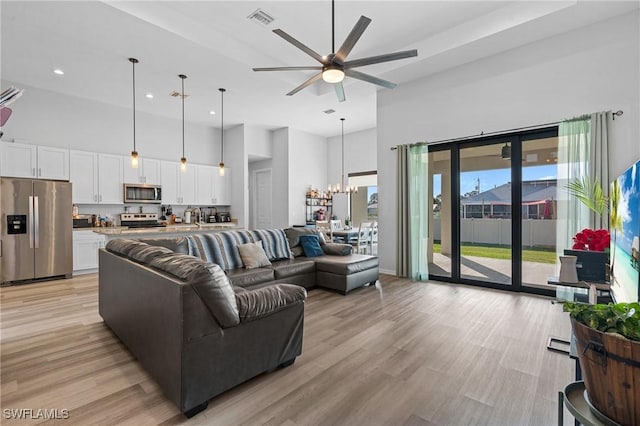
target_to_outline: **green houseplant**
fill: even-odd
[[[580,364],[583,374],[585,385],[590,402],[598,411],[621,425],[640,425],[640,303],[600,304],[589,305],[581,303],[565,302],[563,306],[564,311],[569,312]]]

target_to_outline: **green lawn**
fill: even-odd
[[[461,255],[466,256],[473,256],[500,259],[511,259],[511,247],[503,246],[492,246],[467,244],[461,246]],[[547,249],[525,249],[522,253],[522,260],[524,261],[542,263],[555,264],[557,256],[555,252]],[[435,253],[440,253],[441,247],[439,243],[434,243],[433,247]]]

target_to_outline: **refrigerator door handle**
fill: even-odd
[[[28,226],[29,247],[32,249],[34,244],[34,230],[33,223],[34,219],[33,200],[33,196],[29,196],[28,199],[29,209]]]
[[[40,243],[39,234],[39,197],[35,195],[34,200],[34,233],[35,249],[39,248],[39,241]]]

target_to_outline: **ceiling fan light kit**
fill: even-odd
[[[385,54],[348,61],[345,60],[353,48],[371,22],[370,18],[361,16],[339,49],[335,51],[335,9],[334,0],[332,0],[332,54],[322,56],[281,29],[276,29],[272,31],[310,56],[320,63],[320,66],[263,67],[259,68],[253,68],[254,71],[289,71],[316,70],[320,72],[311,77],[288,93],[287,96],[291,96],[321,79],[326,82],[333,84],[339,101],[344,102],[346,98],[342,84],[343,78],[347,76],[387,88],[397,87],[395,83],[355,70],[353,68],[414,57],[418,54],[416,49],[388,54]]]

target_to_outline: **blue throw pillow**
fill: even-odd
[[[299,238],[303,250],[306,257],[315,257],[325,255],[322,249],[317,235],[301,235]]]

